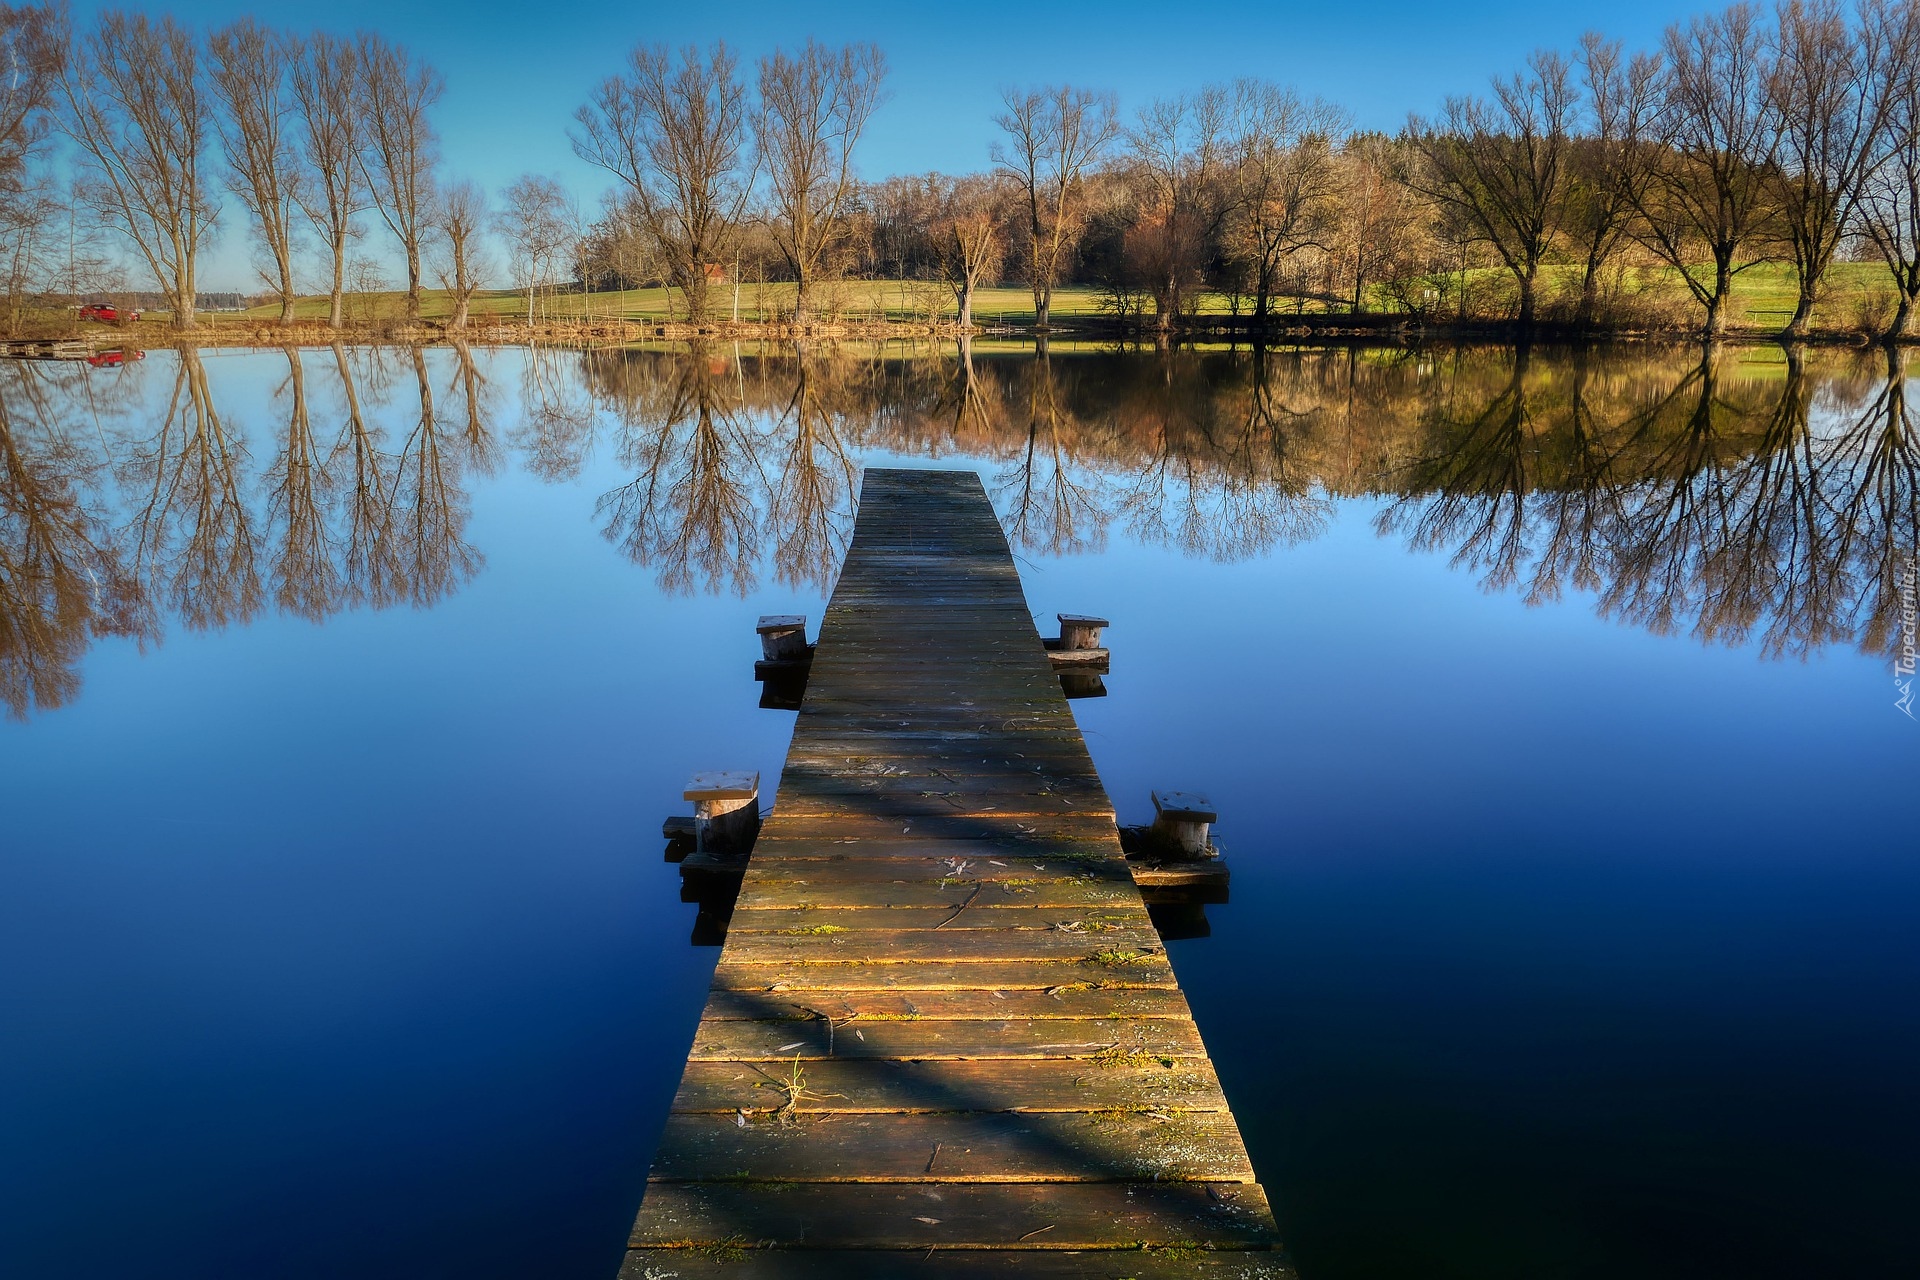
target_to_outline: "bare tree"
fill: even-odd
[[[1584,329],[1596,319],[1601,272],[1628,240],[1634,207],[1644,191],[1648,126],[1655,108],[1660,64],[1656,56],[1639,54],[1623,60],[1621,45],[1590,32],[1583,36],[1576,59],[1586,96],[1587,131],[1571,139],[1565,229],[1581,256],[1582,276],[1576,323]]]
[[[290,323],[294,317],[293,235],[299,173],[289,123],[293,114],[286,67],[299,59],[298,42],[283,33],[268,30],[249,16],[213,32],[209,40],[211,86],[223,111],[215,118],[229,166],[229,187],[253,216],[254,227],[272,260],[273,282],[281,300],[280,323]]]
[[[427,64],[417,61],[403,48],[364,32],[357,41],[361,100],[364,109],[362,166],[377,211],[403,247],[407,273],[407,320],[417,322],[421,316],[422,248],[433,198],[434,171],[438,158],[437,141],[428,114],[445,89],[441,76]]]
[[[1028,239],[1028,267],[1038,329],[1048,329],[1053,288],[1079,236],[1084,203],[1083,182],[1089,168],[1103,156],[1119,134],[1114,95],[1063,85],[1039,89],[1002,91],[1003,111],[994,120],[1008,138],[993,145],[992,157],[1025,198]]]
[[[175,328],[195,328],[198,255],[211,236],[216,206],[202,167],[213,126],[193,33],[168,16],[155,21],[143,15],[106,11],[66,62],[61,82],[63,126],[80,151],[84,197],[100,217],[129,239],[170,304]]]
[[[1000,210],[1004,194],[992,177],[969,177],[954,181],[945,195],[940,221],[943,228],[942,261],[947,279],[954,292],[958,310],[957,323],[962,331],[972,328],[972,311],[975,292],[985,281],[997,278],[1004,260],[1005,242]]]
[[[1541,52],[1530,57],[1525,72],[1493,83],[1492,101],[1471,97],[1448,98],[1439,128],[1414,118],[1408,135],[1424,163],[1413,168],[1413,183],[1428,197],[1454,213],[1473,239],[1488,244],[1515,280],[1519,293],[1517,322],[1525,330],[1535,323],[1538,267],[1560,231],[1565,214],[1570,124],[1577,101],[1568,64],[1557,53]]]
[[[17,6],[0,4],[0,200],[25,188],[27,171],[50,131],[55,92],[66,57],[66,35],[59,16],[51,6]]]
[[[60,18],[51,7],[0,5],[0,263],[12,328],[18,329],[27,291],[47,275],[54,256],[51,229],[63,206],[53,193],[49,177],[36,163],[43,158],[58,84],[66,53],[65,33]]]
[[[634,200],[630,193],[620,190],[603,193],[601,218],[587,230],[585,249],[587,268],[597,283],[611,281],[613,288],[627,288],[661,278],[659,249],[642,226],[634,208]]]
[[[1728,300],[1735,276],[1763,258],[1756,245],[1769,214],[1767,168],[1772,162],[1779,132],[1769,81],[1764,35],[1756,8],[1742,4],[1667,30],[1660,107],[1648,148],[1648,178],[1636,201],[1642,243],[1671,265],[1706,312],[1704,330],[1711,340],[1724,334]],[[1692,269],[1703,253],[1711,262],[1711,277],[1703,282]]]
[[[1159,328],[1168,329],[1179,314],[1187,291],[1198,285],[1211,243],[1227,207],[1222,181],[1229,102],[1227,91],[1213,85],[1193,96],[1156,100],[1141,111],[1137,124],[1126,133],[1129,167],[1141,194],[1136,222],[1127,242],[1146,279],[1151,280]]]
[[[1347,138],[1340,151],[1342,204],[1339,231],[1328,263],[1330,284],[1357,314],[1366,310],[1368,288],[1412,274],[1425,264],[1434,216],[1402,176],[1412,160],[1405,142],[1371,132]]]
[[[359,104],[361,78],[359,58],[351,42],[317,31],[304,42],[292,64],[291,80],[300,131],[300,146],[307,168],[306,180],[296,186],[296,196],[331,260],[329,324],[338,329],[344,322],[344,300],[348,243],[357,235],[354,220],[366,193],[362,161],[362,120]]]
[[[1798,273],[1798,298],[1785,334],[1799,338],[1808,332],[1823,279],[1844,236],[1850,231],[1865,187],[1864,179],[1882,148],[1892,80],[1883,24],[1869,20],[1852,30],[1837,0],[1788,0],[1779,8],[1769,88],[1780,123],[1779,163],[1770,169],[1784,232]]]
[[[1235,83],[1228,149],[1236,191],[1231,204],[1231,227],[1240,251],[1252,266],[1255,321],[1266,321],[1284,260],[1306,248],[1328,248],[1330,224],[1338,209],[1339,179],[1334,142],[1351,127],[1347,112],[1322,100],[1303,101],[1292,89],[1249,78]]]
[[[1878,28],[1890,68],[1887,110],[1880,153],[1865,182],[1863,229],[1888,266],[1898,293],[1898,306],[1887,336],[1897,339],[1911,336],[1916,330],[1916,302],[1920,300],[1920,5],[1911,0],[1874,1],[1866,7],[1865,21]]]
[[[796,280],[794,323],[807,322],[811,291],[834,250],[847,236],[845,213],[854,190],[853,151],[881,98],[886,59],[874,44],[855,44],[831,51],[810,39],[797,56],[777,51],[759,63],[759,110],[753,120],[758,169],[767,175],[774,237]]]
[[[500,194],[504,205],[495,216],[496,225],[510,248],[510,275],[526,290],[528,323],[533,324],[536,287],[553,279],[555,269],[568,261],[574,234],[567,193],[556,178],[531,174],[519,178]]]
[[[745,89],[738,77],[736,61],[723,43],[717,42],[705,56],[689,45],[676,58],[665,45],[634,48],[625,73],[607,79],[575,114],[579,129],[571,135],[575,153],[621,178],[632,193],[631,213],[657,246],[671,282],[685,297],[691,322],[704,322],[709,311],[709,267],[723,261],[739,224],[752,183],[742,169],[746,119]]]
[[[448,293],[452,308],[447,328],[457,331],[466,328],[471,300],[480,285],[486,269],[482,240],[489,218],[485,192],[471,180],[459,180],[446,185],[437,194],[431,219],[442,256],[437,268],[441,287]]]

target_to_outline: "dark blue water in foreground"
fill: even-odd
[[[985,359],[977,405],[940,362],[906,377],[879,361],[603,360],[482,352],[470,372],[444,349],[421,359],[434,406],[426,427],[409,354],[307,352],[299,420],[283,353],[208,356],[193,377],[167,352],[124,371],[0,372],[8,448],[0,495],[9,720],[0,731],[0,1274],[25,1280],[611,1277],[717,953],[696,948],[656,831],[694,768],[778,769],[793,715],[755,707],[756,615],[817,616],[861,464],[979,468],[1016,532],[1033,610],[1111,616],[1111,697],[1073,703],[1123,820],[1145,817],[1152,787],[1207,790],[1235,873],[1232,902],[1172,955],[1298,1263],[1307,1279],[1907,1276],[1919,1175],[1919,725],[1900,713],[1871,563],[1911,556],[1912,467],[1849,481],[1850,427],[1884,390],[1872,370],[1728,360],[1711,394],[1738,415],[1709,439],[1632,407],[1695,394],[1687,365],[1609,365],[1608,511],[1580,521],[1589,568],[1540,587],[1555,528],[1522,522],[1518,557],[1473,524],[1510,495],[1592,491],[1555,421],[1576,371],[1548,361],[1525,373],[1524,482],[1488,486],[1479,441],[1502,433],[1512,357],[1411,367],[1329,355],[1286,366],[1284,423],[1245,467],[1230,440],[1247,357],[1053,356],[1050,388],[1079,416],[1038,423],[1030,358]],[[1660,512],[1751,509],[1770,513],[1659,524]],[[218,426],[194,421],[191,386],[209,388]],[[701,470],[702,449],[729,453],[727,485]],[[1817,475],[1770,479],[1797,448]],[[1707,544],[1649,563],[1691,526]],[[1729,580],[1739,559],[1768,567],[1766,584]]]

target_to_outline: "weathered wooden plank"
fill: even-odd
[[[813,823],[802,824],[775,818],[768,822],[753,850],[756,859],[813,858],[841,861],[859,861],[882,857],[981,863],[1053,860],[1062,865],[1125,864],[1117,836],[1082,832],[1066,837],[1046,837],[1018,832],[1011,836],[990,834],[961,839],[922,831],[885,831],[870,837],[822,834]]]
[[[939,819],[943,831],[951,821],[966,819],[982,824],[1011,818],[1056,830],[1060,820],[1083,818],[1111,823],[1115,813],[1107,802],[1053,792],[1022,791],[1006,788],[992,794],[991,803],[983,795],[969,795],[950,789],[913,790],[873,788],[823,796],[807,788],[781,789],[777,800],[786,828],[807,824],[808,818],[821,818],[820,829],[830,832],[844,829],[842,819],[850,808],[859,810],[859,819]]]
[[[1034,990],[994,991],[971,990],[911,993],[842,991],[825,987],[805,992],[790,988],[779,993],[718,991],[711,994],[702,1015],[704,1020],[804,1020],[826,1015],[838,1020],[1009,1018],[1046,1019],[1082,1019],[1092,1017],[1143,1018],[1191,1017],[1184,995],[1177,991],[1087,985],[1048,993]]]
[[[923,1059],[1090,1059],[1135,1053],[1156,1058],[1198,1057],[1206,1052],[1191,1018],[1004,1019],[838,1019],[830,1015],[805,1022],[719,1020],[699,1025],[688,1061],[793,1061],[870,1058]]]
[[[920,929],[827,932],[820,930],[791,934],[744,933],[729,936],[730,960],[738,964],[885,965],[927,960],[944,964],[1062,960],[1107,967],[1134,967],[1160,959],[1162,945],[1150,924],[1101,934],[1069,931],[1016,929],[939,931]]]
[[[688,1063],[672,1106],[675,1112],[779,1112],[797,1087],[802,1090],[793,1103],[801,1113],[946,1111],[1009,1104],[1024,1112],[1155,1111],[1227,1111],[1227,1105],[1210,1062],[1204,1058],[1172,1059],[1172,1064],[1128,1054],[1070,1065],[1050,1060],[1008,1059],[919,1060],[839,1059],[801,1063],[798,1071],[789,1063]]]
[[[1120,878],[1093,880],[1087,878],[1008,873],[1011,884],[993,880],[902,879],[900,869],[881,867],[876,877],[857,880],[840,872],[822,882],[810,879],[805,869],[811,863],[787,862],[776,869],[764,866],[742,888],[735,912],[774,909],[805,903],[817,910],[841,909],[856,910],[880,907],[953,909],[972,896],[974,907],[1017,905],[1061,911],[1110,908],[1137,904],[1137,897]]]
[[[901,1280],[912,1277],[928,1280],[998,1280],[1299,1280],[1285,1254],[1169,1247],[1164,1249],[1072,1251],[1039,1249],[1032,1240],[1015,1248],[920,1248],[909,1250],[845,1250],[705,1248],[683,1249],[653,1248],[630,1250],[619,1280],[735,1280],[750,1275],[755,1280]]]
[[[769,908],[735,907],[730,928],[735,933],[758,932],[789,934],[825,929],[846,932],[911,929],[991,929],[1014,928],[1077,932],[1091,937],[1125,928],[1151,929],[1150,920],[1144,908],[1131,901],[1107,910],[1062,910],[1028,905],[984,904],[970,900],[971,892],[947,892],[951,902],[933,906],[888,905],[855,909],[837,901],[830,906],[790,905]],[[798,895],[784,895],[793,902],[805,901]]]
[[[814,965],[802,963],[745,963],[734,960],[723,950],[713,981],[715,990],[753,990],[776,991],[792,988],[813,989],[828,982],[846,991],[1036,990],[1065,989],[1096,983],[1107,986],[1177,988],[1172,971],[1163,956],[1111,965],[1077,960],[988,962],[976,963],[936,961],[860,964]]]
[[[1032,1181],[1112,1182],[1125,1180],[1251,1182],[1254,1178],[1230,1114],[1217,1112],[1010,1112],[865,1114],[803,1112],[790,1124],[775,1118],[671,1113],[650,1175],[654,1179],[886,1182],[893,1181],[1003,1182]]]
[[[876,789],[936,790],[954,794],[993,794],[1001,791],[1085,795],[1105,800],[1105,791],[1093,773],[1051,769],[1042,764],[1014,760],[997,766],[972,757],[908,758],[892,757],[884,766],[871,761],[812,764],[790,760],[781,786],[818,795],[852,797],[867,794]]]
[[[887,773],[847,768],[837,773],[791,766],[779,784],[778,797],[782,805],[804,797],[844,805],[881,793],[961,799],[970,803],[977,798],[1067,796],[1109,808],[1106,792],[1092,773],[1075,775],[1051,772],[1041,766],[947,771],[936,767],[912,771],[900,769]]]
[[[637,1248],[671,1242],[718,1242],[737,1238],[742,1224],[753,1222],[757,1240],[815,1249],[1006,1248],[1023,1245],[1033,1249],[1137,1248],[1174,1243],[1216,1249],[1265,1249],[1266,1198],[1258,1186],[1235,1183],[1125,1186],[1112,1184],[794,1184],[658,1182],[650,1186],[630,1239]]]

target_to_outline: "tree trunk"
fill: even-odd
[[[1592,328],[1595,322],[1597,311],[1597,266],[1590,256],[1582,282],[1582,291],[1575,323],[1579,330],[1584,332]]]
[[[335,241],[329,317],[330,328],[340,329],[344,322],[344,238]]]
[[[421,318],[421,273],[418,243],[409,243],[406,248],[408,282],[407,303],[407,318],[410,323],[418,323]]]
[[[689,324],[700,324],[705,322],[708,309],[707,283],[704,272],[704,262],[694,262],[692,270],[688,274],[682,291],[687,303]]]
[[[1910,339],[1913,335],[1915,327],[1915,310],[1913,297],[1902,289],[1895,314],[1889,327],[1886,337],[1889,342],[1900,342]]]
[[[971,313],[973,302],[974,285],[970,279],[964,283],[959,301],[958,328],[964,334],[970,331],[972,327]]]
[[[287,254],[283,252],[279,256],[279,271],[281,284],[282,304],[279,322],[284,325],[292,323],[295,317],[295,296],[291,260]]]
[[[1535,279],[1533,270],[1530,269],[1519,275],[1520,295],[1518,326],[1524,332],[1529,332],[1534,328],[1536,310]]]
[[[1726,304],[1730,293],[1731,277],[1725,263],[1717,263],[1714,292],[1708,302],[1705,326],[1705,336],[1711,341],[1717,341],[1724,335],[1726,327]]]
[[[1817,300],[1817,279],[1803,272],[1801,276],[1795,310],[1784,331],[1782,336],[1793,338],[1805,338],[1810,331],[1812,310]]]
[[[469,309],[469,296],[464,292],[456,289],[455,307],[448,327],[454,330],[462,330],[467,326]]]
[[[1051,290],[1037,285],[1034,292],[1035,296],[1036,312],[1035,329],[1046,332],[1050,327]]]

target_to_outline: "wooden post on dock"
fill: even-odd
[[[1086,615],[1060,613],[1056,615],[1061,629],[1059,637],[1042,640],[1052,668],[1064,676],[1067,672],[1090,673],[1097,676],[1109,670],[1110,653],[1100,643],[1102,630],[1111,624],[1107,619]],[[1096,680],[1091,686],[1067,684],[1066,691],[1068,697],[1103,696],[1106,690]]]
[[[704,772],[690,778],[683,797],[694,802],[698,846],[706,852],[746,852],[752,845],[760,827],[758,794],[759,776],[757,772]]]
[[[1100,649],[1101,631],[1111,624],[1107,619],[1086,615],[1060,613],[1056,615],[1060,628],[1060,650],[1067,651]]]
[[[1191,792],[1155,791],[1151,796],[1156,812],[1152,833],[1155,844],[1168,851],[1195,858],[1211,858],[1219,856],[1210,839],[1210,825],[1219,819],[1206,797]]]
[[[759,618],[756,629],[762,643],[763,657],[755,663],[755,678],[762,683],[761,707],[796,711],[802,705],[815,647],[806,640],[806,618],[802,615],[766,615]]]
[[[756,629],[762,644],[764,660],[770,662],[790,662],[807,660],[810,649],[805,635],[806,618],[802,615],[768,615],[760,617]]]

